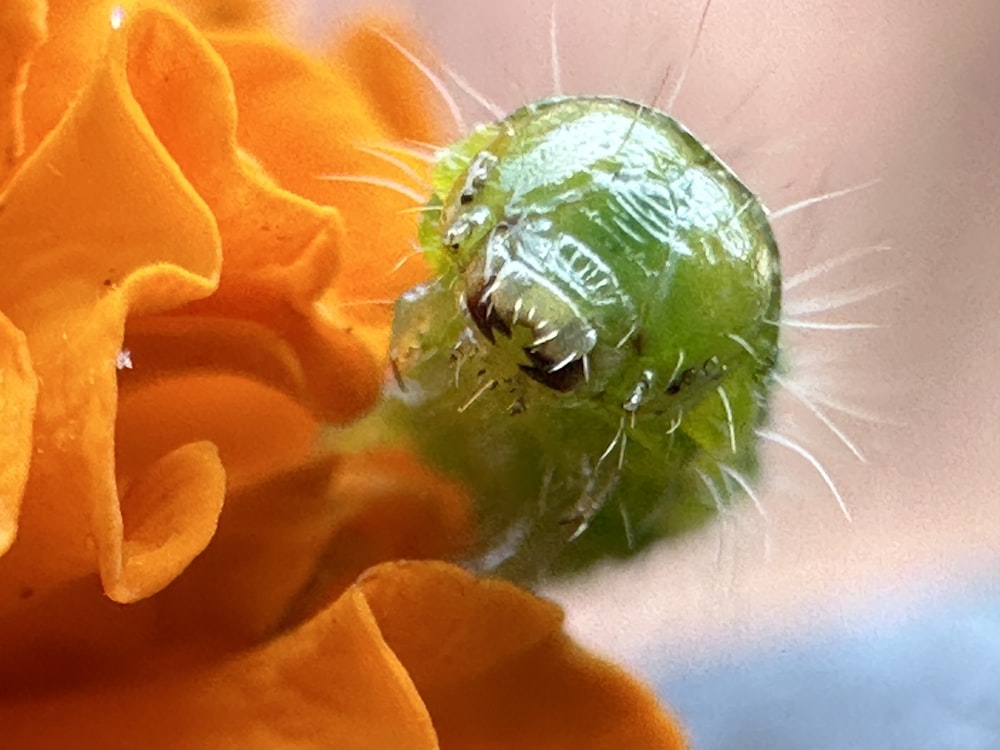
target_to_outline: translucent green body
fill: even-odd
[[[522,108],[504,120],[481,128],[444,152],[433,173],[434,193],[419,239],[438,277],[397,301],[392,350],[399,386],[389,389],[387,410],[428,459],[466,484],[476,496],[481,532],[476,562],[482,568],[523,580],[574,570],[605,556],[625,556],[705,519],[757,474],[755,430],[766,420],[771,374],[777,355],[780,302],[779,255],[763,206],[745,186],[683,127],[664,114],[627,101],[603,98],[552,98]]]

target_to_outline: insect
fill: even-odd
[[[779,254],[764,206],[746,186],[679,122],[648,106],[613,97],[553,97],[520,108],[442,151],[432,173],[433,190],[418,237],[436,278],[404,294],[396,303],[391,350],[397,383],[386,392],[386,414],[404,427],[424,456],[472,488],[480,520],[477,567],[521,580],[572,571],[606,556],[624,556],[709,518],[734,492],[749,491],[757,469],[757,431],[765,423],[778,350],[781,286]]]
[[[402,194],[420,204],[419,250],[432,270],[432,280],[403,294],[394,305],[390,376],[379,408],[363,423],[332,439],[346,451],[402,439],[470,489],[478,512],[478,543],[466,562],[472,569],[528,583],[578,570],[607,557],[629,557],[653,543],[705,523],[745,495],[768,521],[755,490],[759,445],[769,443],[800,458],[822,479],[848,521],[851,515],[829,472],[808,446],[768,422],[772,403],[789,396],[861,462],[864,454],[827,413],[829,409],[874,424],[891,424],[873,412],[841,402],[797,363],[791,378],[786,355],[805,331],[855,331],[879,328],[878,324],[816,320],[812,317],[877,295],[895,283],[871,285],[839,296],[805,300],[782,294],[842,266],[892,248],[886,245],[858,247],[783,279],[772,223],[798,211],[870,187],[873,181],[812,196],[770,211],[714,153],[672,117],[649,104],[598,96],[552,96],[507,114],[442,63],[446,76],[495,118],[429,157],[420,143],[359,144],[361,150],[399,168],[404,181],[354,174],[324,175],[320,178],[365,183]],[[445,99],[460,132],[467,132],[459,106],[434,71],[389,35],[377,32],[420,71]],[[555,4],[550,19],[552,89],[561,91]],[[429,182],[395,158],[400,152],[431,165]],[[711,3],[705,0],[688,62],[696,49]],[[684,64],[665,107],[670,111],[688,71]]]

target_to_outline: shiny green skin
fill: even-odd
[[[616,98],[551,98],[521,108],[502,121],[481,128],[443,153],[433,173],[434,194],[419,237],[438,279],[406,294],[397,303],[392,350],[399,383],[387,393],[387,411],[428,459],[469,486],[476,497],[481,529],[474,565],[522,581],[577,570],[606,556],[627,557],[655,540],[702,523],[741,488],[722,465],[749,481],[757,474],[756,430],[766,420],[772,371],[777,357],[780,308],[780,257],[762,204],[724,165],[679,124],[663,113]],[[535,360],[525,351],[552,330],[556,335]],[[586,353],[553,374],[547,371],[565,353],[577,354]]]

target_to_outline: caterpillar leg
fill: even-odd
[[[614,493],[625,465],[625,457],[629,431],[635,428],[636,416],[639,409],[646,400],[656,378],[652,370],[644,370],[622,405],[623,412],[616,433],[589,473],[584,493],[574,507],[573,511],[564,522],[577,524],[576,529],[570,537],[570,541],[575,540],[586,531],[591,521]],[[622,504],[623,521],[627,536],[631,539],[632,535],[626,509]]]

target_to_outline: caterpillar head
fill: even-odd
[[[779,293],[777,253],[760,204],[722,164],[673,120],[648,108],[615,99],[555,98],[522,108],[503,121],[482,128],[444,155],[435,176],[440,212],[426,219],[422,236],[444,284],[458,292],[458,306],[490,345],[503,351],[498,360],[512,364],[525,376],[558,393],[583,388],[589,395],[608,391],[634,401],[636,384],[652,379],[645,389],[674,396],[694,382],[698,365],[748,356],[733,337],[755,346],[755,339],[769,339],[762,348],[773,349],[777,330],[763,321],[775,319]]]

